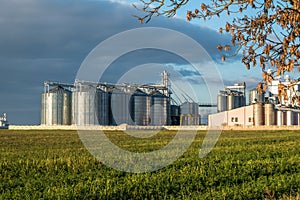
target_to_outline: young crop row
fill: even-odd
[[[223,132],[216,146],[209,155],[201,159],[198,156],[205,132],[199,132],[191,146],[185,154],[172,164],[158,171],[147,173],[135,174],[117,171],[106,166],[92,156],[84,147],[75,131],[7,131],[0,131],[0,199],[35,199],[39,198],[48,199],[73,199],[77,198],[84,199],[259,199],[270,198],[299,197],[300,191],[300,132],[294,131],[263,131],[259,132],[241,131],[229,131]],[[107,136],[117,145],[124,149],[136,152],[149,152],[163,147],[175,136],[176,132],[168,131],[163,131],[150,138],[135,138],[120,132],[106,132]]]

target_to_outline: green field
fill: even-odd
[[[0,130],[0,199],[110,199],[267,199],[275,198],[280,199],[300,198],[300,131],[224,131],[221,136],[216,146],[209,155],[202,159],[197,156],[206,132],[199,132],[189,150],[179,159],[171,165],[158,171],[139,174],[135,174],[117,171],[102,164],[90,155],[81,142],[76,131],[20,131]],[[166,145],[174,136],[177,132],[163,131],[150,139],[136,139],[121,132],[108,132],[107,134],[113,142],[125,149],[137,152],[143,152],[152,151]]]

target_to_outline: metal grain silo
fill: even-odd
[[[255,107],[253,107],[254,123],[255,126],[259,126],[264,125],[264,113],[263,104],[261,103],[257,103],[253,105]]]
[[[222,93],[218,95],[217,100],[217,112],[222,112],[227,110],[227,96],[226,94],[222,94]]]
[[[265,93],[260,93],[256,90],[258,89],[253,89],[249,91],[249,104],[255,104],[253,103],[259,102],[264,103],[264,101]]]
[[[175,105],[171,105],[170,108],[171,124],[172,125],[180,125],[180,106]]]
[[[241,96],[237,95],[234,95],[233,98],[234,99],[233,104],[233,109],[238,108],[242,106],[241,103],[242,105]]]
[[[133,125],[134,123],[133,124],[132,108],[131,98],[132,94],[131,92],[126,92],[120,88],[115,88],[110,94],[110,120],[112,125],[116,125],[125,124]]]
[[[181,113],[182,114],[190,114],[190,103],[189,102],[186,102],[182,103],[180,107]]]
[[[181,125],[199,125],[200,123],[200,118],[198,104],[194,102],[190,103],[191,102],[186,102],[181,105],[180,126]]]
[[[46,93],[43,93],[41,97],[41,125],[46,125]]]
[[[158,91],[155,91],[155,92],[151,94],[151,125],[156,126],[169,125],[170,123],[170,98],[163,94]],[[178,107],[177,114],[179,117],[179,109]]]
[[[103,125],[108,125],[109,123],[109,94],[106,92],[100,89],[97,89],[96,94],[97,92],[96,99],[97,105],[97,110],[98,124]]]
[[[79,126],[94,125],[98,125],[97,106],[97,88],[91,85],[87,85],[81,84],[80,83],[75,86],[76,90],[73,92],[73,116],[74,124]]]
[[[239,98],[239,103],[240,101],[239,107],[246,106],[246,97],[244,95],[240,95]]]
[[[132,96],[132,113],[134,124],[137,125],[145,126],[149,125],[150,121],[150,99],[149,95],[145,93],[140,90],[136,90],[136,91]]]
[[[265,104],[264,107],[265,114],[264,112],[265,125],[268,126],[275,125],[275,112],[274,105],[272,104]]]
[[[48,91],[44,92],[42,95],[42,100],[41,104],[42,108],[41,119],[41,124],[46,125],[70,125],[71,123],[71,100],[72,96],[71,95],[71,91],[68,90],[60,86],[56,86],[58,87],[53,88]]]
[[[180,106],[181,112],[181,114],[199,114],[199,105],[197,103],[193,102],[185,102]]]
[[[233,94],[229,94],[227,97],[227,110],[231,110],[234,109],[234,99],[235,101],[234,96]]]
[[[72,92],[67,90],[65,90],[65,92],[63,94],[63,121],[62,125],[71,125],[72,121]]]

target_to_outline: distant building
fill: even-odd
[[[6,114],[5,112],[1,118],[0,116],[0,129],[7,129],[9,125],[9,124],[7,120]]]
[[[200,123],[199,106],[197,103],[193,102],[184,102],[180,107],[181,112],[180,119],[180,125],[185,126],[195,125],[199,125]]]
[[[284,126],[300,125],[300,110],[298,109],[289,108],[277,106],[273,104],[269,103],[267,104],[257,103],[251,105],[238,108],[228,111],[221,112],[214,114],[209,115],[208,122],[208,126],[212,127],[227,126],[271,126],[275,125],[279,126],[286,125]]]
[[[239,84],[237,83],[232,86],[225,86],[224,90],[220,90],[217,99],[217,112],[221,112],[225,111],[230,110],[241,107],[246,105],[245,90],[246,86],[245,83]]]
[[[214,114],[209,115],[208,118],[208,126],[212,127],[225,126],[249,126],[254,125],[253,105],[248,105],[250,106],[246,106],[230,110],[231,111],[225,111]]]

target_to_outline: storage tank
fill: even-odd
[[[47,106],[46,101],[46,95],[44,92],[41,96],[41,125],[46,125],[46,104]]]
[[[97,108],[97,91],[96,87],[89,85],[78,85],[73,93],[73,106],[74,110],[73,112],[74,124],[80,126],[94,125],[98,125]]]
[[[260,93],[256,90],[258,89],[253,89],[249,91],[249,104],[253,104],[257,102],[264,103],[265,93],[263,92],[264,93]]]
[[[72,92],[67,90],[67,91],[64,92],[63,97],[64,98],[63,103],[63,121],[62,125],[71,125],[72,121]]]
[[[197,103],[193,102],[184,102],[181,106],[180,124],[181,125],[199,125],[200,123],[199,107]]]
[[[128,92],[124,92],[121,88],[116,88],[111,92],[110,97],[110,120],[112,125],[116,125],[125,124],[133,125],[134,124],[133,120],[132,105],[133,107],[131,100],[132,93]]]
[[[242,104],[242,100],[240,95],[234,95],[233,98],[234,100],[233,105],[234,103],[233,109],[238,108],[244,106]]]
[[[217,112],[222,112],[227,110],[227,95],[223,94],[219,94],[217,98]]]
[[[156,126],[169,125],[170,123],[170,98],[166,96],[158,91],[155,91],[155,92],[151,94],[151,116],[150,114],[151,118],[150,125]],[[178,112],[173,114],[179,116],[179,109],[177,110],[173,110],[173,112]]]
[[[149,95],[145,93],[140,90],[137,90],[132,96],[132,108],[133,108],[132,112],[133,120],[135,125],[145,126],[149,125],[150,121],[150,99]]]
[[[180,106],[175,105],[171,105],[170,108],[171,112],[170,110],[171,121],[171,125],[180,125]]]
[[[272,104],[265,104],[264,107],[265,124],[267,126],[275,125],[275,112],[274,105]]]
[[[108,125],[109,119],[108,109],[109,97],[107,93],[102,90],[98,89],[93,85],[84,85],[78,84],[73,94],[73,123],[78,126],[99,125]]]
[[[287,125],[287,112],[286,111],[282,111],[282,125]]]
[[[58,87],[53,88],[48,91],[47,91],[42,94],[41,105],[42,109],[41,110],[41,124],[44,125],[70,125],[71,123],[71,109],[72,95],[71,91],[68,90],[60,86],[56,86]]]
[[[98,123],[101,125],[109,125],[109,94],[106,92],[100,89],[97,89],[97,105],[98,113],[97,111],[98,119]]]
[[[246,106],[246,97],[244,95],[240,95],[239,98],[240,106],[238,107]]]
[[[264,125],[264,113],[263,104],[261,103],[257,103],[253,105],[254,107],[253,106],[254,124],[255,126],[259,126]]]
[[[300,113],[298,112],[296,112],[295,115],[295,120],[294,118],[295,122],[295,125],[298,125],[299,127],[300,123]]]
[[[293,120],[293,111],[289,110],[288,110],[286,112],[286,125],[289,126],[294,125]]]
[[[184,102],[181,106],[180,108],[181,112],[181,114],[198,114],[199,112],[199,105],[197,103],[193,102]]]
[[[227,110],[231,110],[234,109],[234,95],[233,94],[229,94],[227,97]]]
[[[181,114],[180,117],[180,125],[182,126],[186,126],[199,125],[200,123],[200,115],[198,114]]]

